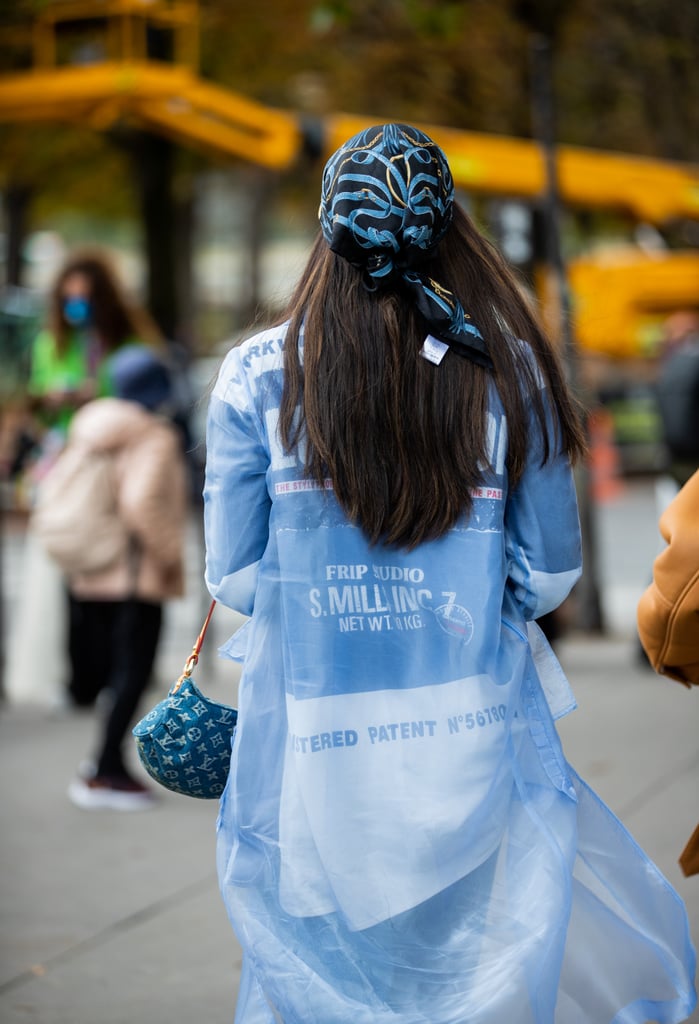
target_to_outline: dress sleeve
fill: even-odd
[[[654,561],[652,582],[643,595],[638,606],[638,630],[641,641],[655,670],[686,685],[699,685],[699,471],[684,486],[662,515],[660,521],[660,531],[668,546]]]
[[[582,569],[580,528],[573,474],[568,457],[558,446],[551,403],[547,402],[547,425],[550,455],[542,466],[542,440],[540,427],[533,413],[529,427],[530,449],[525,469],[516,487],[510,494],[505,514],[505,538],[508,574],[508,589],[528,621],[554,610],[566,597],[580,576]]]
[[[225,360],[210,400],[207,422],[207,451],[204,493],[204,516],[206,559],[206,585],[213,598],[245,615],[250,615],[253,609],[258,567],[268,540],[270,501],[266,480],[270,459],[264,439],[264,431],[252,399],[238,350],[233,349]]]
[[[51,336],[45,331],[41,331],[35,338],[31,346],[30,369],[27,390],[31,396],[44,396],[51,386],[51,357],[53,345]]]

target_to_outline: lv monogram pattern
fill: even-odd
[[[176,692],[171,691],[166,698],[157,704],[132,730],[142,764],[153,779],[166,788],[181,794],[204,799],[218,798],[225,786],[229,770],[232,739],[237,721],[237,710],[205,697],[196,686],[191,678],[187,678]]]

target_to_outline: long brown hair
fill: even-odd
[[[413,304],[396,282],[380,292],[368,293],[359,270],[332,252],[319,234],[300,283],[285,314],[290,321],[285,347],[285,374],[279,426],[281,440],[288,452],[305,439],[307,475],[322,483],[329,475],[337,498],[349,518],[363,529],[371,541],[409,548],[444,534],[472,507],[471,491],[483,481],[481,466],[488,465],[486,413],[491,372],[450,351],[438,367],[419,356],[426,331]],[[542,465],[559,446],[574,460],[584,451],[583,430],[556,354],[544,335],[518,283],[498,252],[477,230],[464,211],[455,205],[453,222],[433,257],[422,269],[454,292],[486,338],[494,366],[492,375],[504,407],[508,426],[507,468],[511,487],[520,479],[532,442],[529,412],[532,408],[541,435]],[[555,426],[552,434],[546,423],[547,410],[538,374],[548,386]],[[534,362],[518,339],[526,339],[534,356]],[[303,326],[303,358],[299,352],[299,335]]]
[[[98,248],[83,248],[71,255],[59,272],[51,289],[48,307],[48,324],[59,351],[63,351],[72,329],[65,319],[63,312],[63,288],[67,279],[75,274],[83,274],[89,282],[90,299],[92,306],[92,325],[109,353],[129,339],[135,339],[157,346],[162,343],[161,337],[149,315],[127,299],[110,257]]]

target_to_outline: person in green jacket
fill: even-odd
[[[64,435],[73,412],[87,401],[110,394],[112,390],[105,367],[106,359],[118,348],[127,343],[162,344],[156,328],[143,310],[127,300],[117,275],[107,254],[98,249],[84,249],[73,254],[59,271],[51,290],[48,307],[47,325],[37,336],[32,347],[28,394],[32,408],[45,428],[56,428]]]
[[[65,443],[69,424],[76,410],[93,399],[115,394],[109,368],[111,355],[123,348],[145,345],[163,350],[164,346],[156,328],[144,310],[128,300],[109,255],[99,248],[84,248],[71,255],[58,273],[49,295],[46,327],[38,333],[33,343],[27,392],[38,435],[38,456],[30,470],[33,486],[37,487],[51,468]],[[95,635],[86,622],[82,605],[68,592],[68,647],[69,674],[67,688],[70,699],[76,706],[93,704],[101,680],[108,677],[103,638]]]

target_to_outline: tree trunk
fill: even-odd
[[[178,309],[178,317],[173,336],[176,342],[191,355],[197,350],[197,344],[195,320],[195,303],[193,281],[193,257],[196,220],[195,198],[192,177],[188,177],[177,183],[174,200],[174,222],[175,228],[174,265]]]
[[[176,270],[176,207],[173,188],[175,146],[170,141],[148,133],[135,132],[124,143],[131,157],[138,205],[144,236],[144,251],[147,269],[146,305],[161,331],[167,340],[173,340],[177,335],[180,322]]]
[[[262,290],[262,258],[265,222],[274,186],[274,178],[262,168],[251,168],[249,178],[249,200],[248,213],[243,234],[244,268],[241,281],[240,317],[243,324],[250,324],[256,321],[263,299]]]
[[[28,186],[17,184],[10,184],[4,193],[4,207],[7,237],[6,264],[6,284],[19,287],[22,283],[24,264],[22,251],[27,232],[28,218],[33,190]]]

